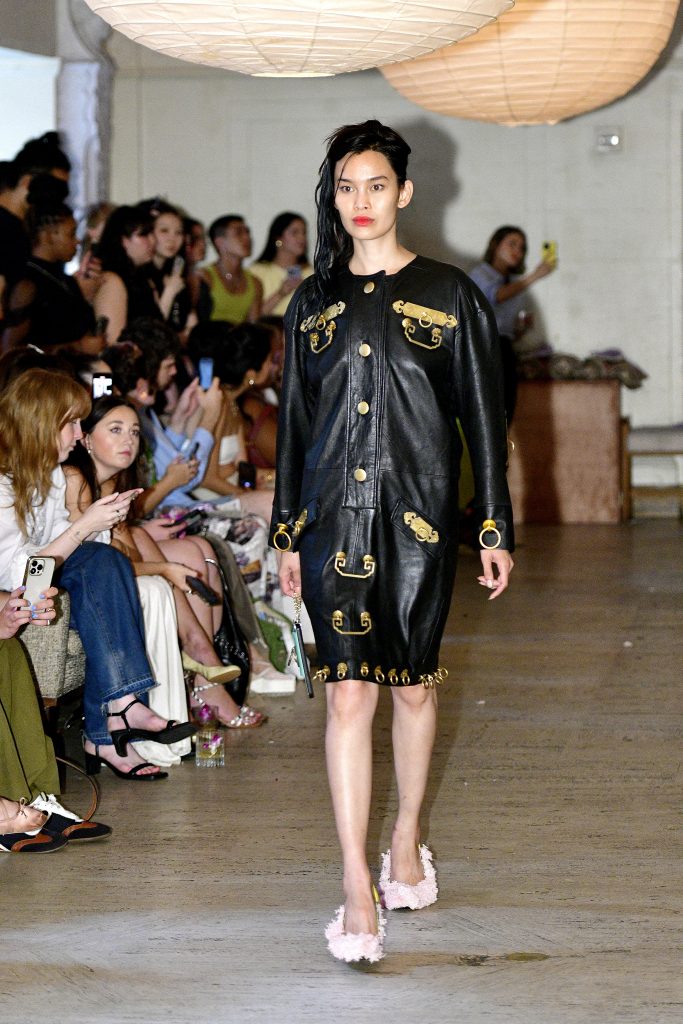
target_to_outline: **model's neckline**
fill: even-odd
[[[408,268],[412,266],[420,259],[419,254],[415,254],[415,256],[401,268],[392,274],[388,274],[383,269],[372,274],[363,275],[353,273],[347,264],[345,270],[354,280],[361,281],[370,281],[375,279],[384,278],[391,279],[395,278]]]

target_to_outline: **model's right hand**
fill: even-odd
[[[297,593],[301,594],[301,582],[300,559],[298,552],[281,552],[279,556],[279,580],[281,589],[283,594],[290,597],[294,597]]]

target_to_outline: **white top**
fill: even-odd
[[[221,438],[220,443],[218,461],[219,465],[223,466],[237,461],[240,453],[240,439],[238,434],[232,434],[230,435],[225,435]]]
[[[33,515],[27,518],[27,537],[23,534],[15,514],[13,485],[7,476],[0,475],[0,590],[12,591],[23,582],[27,559],[42,550],[66,531],[70,524],[65,504],[66,481],[60,465],[53,470],[51,487],[43,504],[33,506]],[[110,535],[107,531],[96,538],[109,542]]]

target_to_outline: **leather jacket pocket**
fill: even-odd
[[[443,553],[448,543],[448,539],[442,529],[415,506],[402,499],[398,499],[391,516],[391,520],[395,527],[428,555],[435,559],[439,559]]]

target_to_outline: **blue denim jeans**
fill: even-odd
[[[133,571],[129,560],[116,549],[98,542],[85,542],[64,563],[55,582],[69,593],[71,608],[71,623],[79,633],[86,656],[84,700],[85,732],[87,738],[97,745],[111,744],[106,715],[108,702],[129,695],[141,695],[155,685],[146,653],[142,613]]]

